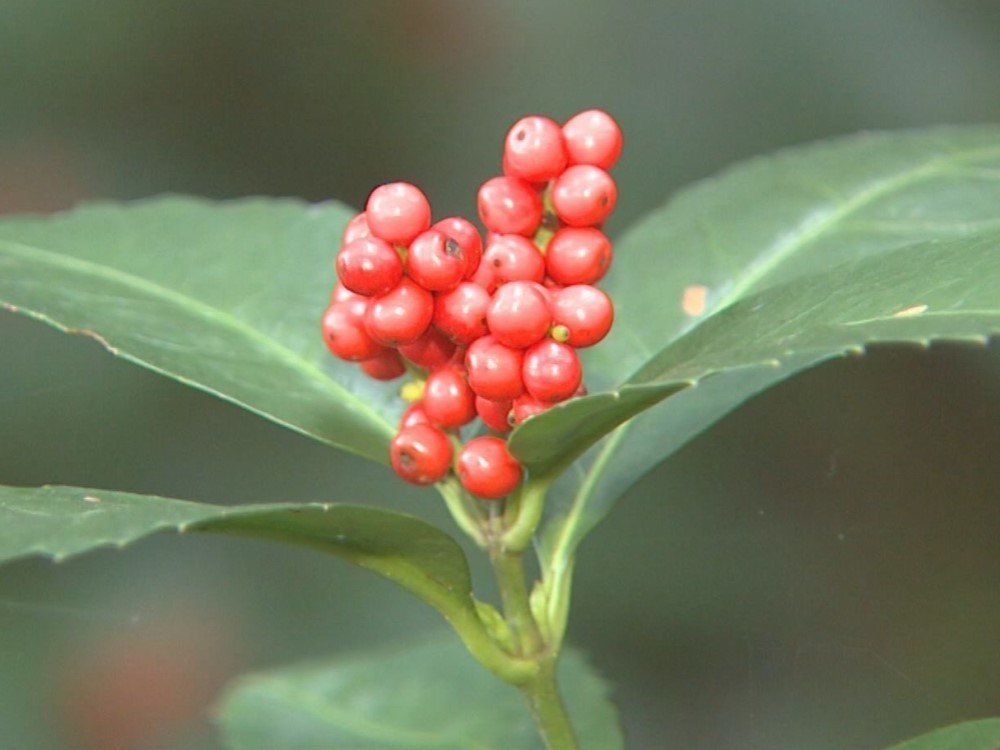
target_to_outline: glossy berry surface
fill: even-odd
[[[404,363],[397,352],[391,349],[385,349],[374,357],[360,362],[360,367],[365,374],[374,379],[384,381],[396,379],[406,373],[406,369]]]
[[[396,346],[416,341],[424,332],[432,320],[434,308],[433,295],[408,278],[403,278],[399,284],[391,290],[370,300],[365,318],[365,327],[373,339],[386,346]]]
[[[479,265],[483,249],[483,242],[479,230],[469,221],[461,217],[449,217],[434,223],[431,229],[442,232],[459,244],[466,262],[466,268],[463,278],[468,279],[474,274]]]
[[[490,293],[481,286],[472,282],[462,282],[452,292],[436,295],[433,317],[434,326],[455,342],[467,344],[488,333],[486,318],[487,309],[490,303]]]
[[[616,121],[604,111],[595,109],[581,112],[571,118],[563,125],[562,132],[570,164],[584,164],[596,166],[606,170],[610,169],[617,161],[622,149],[623,141],[622,132]]]
[[[410,244],[407,254],[407,270],[411,278],[421,286],[430,291],[448,291],[454,288],[464,279],[467,263],[461,244],[441,231],[431,229],[420,234]]]
[[[398,428],[400,430],[407,427],[419,424],[430,424],[430,421],[426,414],[421,403],[417,402],[408,406],[401,416]]]
[[[478,211],[483,224],[491,231],[503,234],[516,234],[530,237],[535,234],[542,220],[543,207],[541,199],[537,191],[525,181],[515,177],[503,176],[493,178],[484,183],[479,190],[477,200]]]
[[[425,413],[432,423],[445,427],[458,427],[468,423],[476,417],[475,402],[475,395],[470,388],[460,366],[445,366],[431,372],[427,379],[422,402]]]
[[[511,409],[508,419],[509,423],[513,426],[519,425],[528,419],[544,412],[551,408],[552,404],[548,402],[541,401],[527,393],[512,401]]]
[[[477,414],[489,428],[498,432],[508,432],[511,428],[509,417],[512,405],[510,401],[496,401],[476,396],[475,403]]]
[[[567,165],[567,156],[562,130],[556,122],[549,118],[541,116],[527,116],[517,121],[508,132],[505,140],[502,163],[505,174],[523,179],[529,182],[546,182],[558,176]]]
[[[420,189],[410,183],[396,182],[379,186],[370,195],[367,201],[365,213],[368,226],[372,234],[392,244],[408,245],[419,234],[429,228],[431,216],[430,204]]]
[[[398,351],[409,361],[421,367],[428,368],[434,368],[447,363],[455,353],[456,344],[441,331],[430,325],[417,340],[410,343],[400,345]]]
[[[612,261],[612,246],[610,240],[600,230],[590,227],[565,227],[555,232],[547,247],[545,258],[547,275],[559,285],[594,284],[604,276]]]
[[[397,285],[403,276],[403,264],[398,254],[392,245],[385,241],[374,237],[364,237],[355,240],[342,248],[337,256],[336,269],[340,283],[349,290],[361,295],[372,296],[384,293]]]
[[[330,351],[339,358],[351,361],[360,361],[373,358],[383,351],[384,347],[372,338],[367,331],[364,322],[368,302],[363,298],[333,302],[328,308],[322,319],[322,330],[325,343]]]
[[[506,346],[517,349],[523,349],[538,341],[546,335],[552,321],[547,294],[543,287],[535,282],[513,281],[500,287],[493,296],[487,311],[487,322],[490,332],[497,341]]]
[[[502,345],[492,336],[487,335],[478,339],[470,345],[466,353],[465,360],[469,386],[476,394],[488,399],[500,401],[510,400],[520,395],[524,390],[522,375],[523,361],[523,351]]]
[[[362,212],[353,217],[349,222],[343,231],[341,243],[343,245],[349,244],[355,240],[372,236],[367,223],[366,213]]]
[[[390,460],[395,473],[412,484],[425,485],[439,481],[446,476],[451,467],[453,456],[453,448],[449,437],[440,429],[429,424],[416,424],[402,428],[390,442]]]
[[[570,226],[581,227],[598,225],[606,219],[614,209],[617,199],[617,187],[612,177],[601,168],[589,165],[576,165],[569,168],[554,181],[551,196],[553,206],[559,219]]]
[[[586,347],[594,345],[603,339],[609,331],[613,322],[614,312],[610,297],[598,288],[588,285],[573,285],[554,292],[551,302],[553,330],[552,337],[575,347]]]
[[[457,473],[462,484],[468,492],[482,499],[499,499],[513,492],[520,482],[522,471],[520,464],[509,452],[503,439],[491,436],[482,436],[471,439],[460,451],[456,463]]]
[[[545,260],[532,241],[519,235],[498,235],[491,239],[484,251],[482,263],[491,270],[497,285],[513,281],[530,281],[541,282],[545,275]]]
[[[528,349],[524,355],[522,374],[525,389],[532,396],[542,402],[555,403],[572,397],[582,382],[582,368],[577,354],[573,346],[546,339]]]

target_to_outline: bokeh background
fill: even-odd
[[[474,188],[496,169],[506,126],[523,113],[540,112],[560,118],[594,105],[616,114],[627,136],[614,235],[682,186],[732,162],[770,149],[860,130],[1000,120],[1000,4],[936,0],[715,0],[503,2],[163,0],[0,0],[0,212],[54,211],[94,198],[130,199],[170,191],[226,198],[258,194],[340,199],[358,205],[376,182],[405,178],[423,185],[439,213],[474,213]],[[632,747],[689,750],[872,750],[939,724],[1000,712],[1000,350],[940,346],[927,351],[886,348],[819,368],[758,397],[638,483],[581,549],[570,637],[615,686]],[[0,569],[0,747],[46,750],[205,750],[219,747],[206,710],[226,680],[239,672],[419,638],[441,627],[434,613],[381,580],[332,559],[262,544],[193,536],[155,539],[123,551],[98,552],[59,566],[33,560]],[[433,494],[402,487],[383,469],[327,450],[240,411],[106,356],[96,345],[0,312],[0,483],[68,483],[221,502],[339,500],[381,503],[447,523]]]

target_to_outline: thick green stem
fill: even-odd
[[[531,543],[541,518],[547,492],[552,480],[530,480],[521,488],[516,506],[517,514],[512,523],[503,536],[503,544],[505,549],[516,551],[524,550]]]
[[[522,553],[512,553],[499,549],[491,552],[491,560],[501,595],[505,617],[511,629],[519,654],[531,657],[540,653],[544,647],[544,641],[538,626],[531,611],[524,573],[523,558]]]
[[[579,745],[567,712],[558,692],[554,656],[541,661],[539,672],[532,680],[522,685],[521,689],[527,699],[539,730],[544,740],[547,750],[579,750]]]

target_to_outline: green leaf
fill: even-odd
[[[220,203],[171,196],[124,206],[97,204],[48,218],[8,218],[0,220],[0,305],[65,330],[92,337],[112,353],[220,397],[309,436],[384,463],[397,407],[394,391],[364,377],[357,368],[328,355],[318,328],[335,279],[331,264],[350,210],[337,204],[311,205],[289,200],[252,199]]]
[[[1000,719],[983,719],[954,725],[936,730],[929,733],[894,746],[887,750],[996,750],[1000,745]]]
[[[302,666],[244,678],[236,684],[222,702],[218,719],[229,747],[235,750],[317,750],[321,748],[351,748],[355,750],[389,750],[393,748],[422,748],[442,750],[543,750],[526,703],[517,690],[495,679],[472,662],[453,639],[429,642],[414,648],[325,664]],[[614,750],[625,746],[615,708],[609,699],[607,686],[573,650],[566,650],[558,668],[564,697],[584,750]]]
[[[511,449],[537,475],[549,475],[589,450],[557,488],[541,540],[547,567],[564,576],[581,538],[637,478],[747,399],[806,368],[879,342],[982,341],[1000,329],[1000,304],[992,292],[1000,286],[1000,128],[980,127],[862,136],[795,149],[747,163],[682,193],[619,241],[607,286],[616,304],[616,326],[608,340],[592,350],[586,363],[589,382],[612,390],[563,405],[529,421],[512,434]],[[701,315],[686,315],[682,302],[687,289],[703,289],[706,301]],[[640,415],[592,448],[603,434],[641,411]]]
[[[396,582],[438,609],[465,638],[479,639],[473,645],[485,638],[471,595],[471,582],[466,558],[460,546],[448,535],[422,520],[393,511],[343,504],[219,506],[151,496],[69,487],[16,488],[0,486],[0,562],[37,555],[49,556],[57,561],[100,547],[120,547],[161,531],[202,531],[263,539],[313,548],[341,557]]]

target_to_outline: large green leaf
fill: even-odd
[[[612,391],[568,403],[529,421],[512,435],[511,448],[537,474],[551,473],[578,456],[615,425],[646,410],[590,450],[557,488],[542,541],[549,569],[564,574],[578,543],[617,498],[646,471],[750,397],[805,368],[880,341],[926,343],[936,340],[982,341],[1000,328],[1000,305],[994,292],[1000,285],[1000,128],[944,128],[927,132],[867,135],[788,151],[749,162],[684,192],[625,236],[616,248],[617,258],[607,285],[616,303],[616,329],[606,342],[593,349],[587,363],[589,380]],[[682,304],[686,288],[703,287],[706,305],[700,315],[687,315]]]
[[[218,506],[166,498],[70,487],[17,488],[0,486],[0,562],[41,554],[59,560],[100,547],[120,547],[160,531],[203,531],[271,540],[309,547],[339,556],[397,582],[439,610],[466,638],[481,638],[482,633],[471,592],[471,582],[465,554],[450,536],[422,520],[393,511],[343,504]]]
[[[362,659],[292,668],[244,678],[226,696],[218,714],[228,746],[234,750],[312,750],[342,748],[357,750],[390,750],[394,748],[424,748],[436,750],[541,750],[542,746],[526,704],[516,689],[494,679],[475,665],[452,638]],[[606,686],[576,653],[568,649],[561,659],[559,675],[566,703],[585,750],[613,750],[624,747],[622,732]]]
[[[1000,746],[1000,719],[984,719],[954,725],[936,730],[929,733],[894,746],[887,750],[997,750]]]
[[[311,205],[289,200],[250,199],[220,204],[185,198],[164,198],[124,206],[94,205],[48,218],[12,218],[0,220],[0,304],[73,333],[91,336],[114,354],[214,394],[303,433],[385,463],[395,405],[392,391],[363,377],[356,367],[336,361],[325,351],[318,325],[334,281],[332,262],[349,210],[337,204]]]

